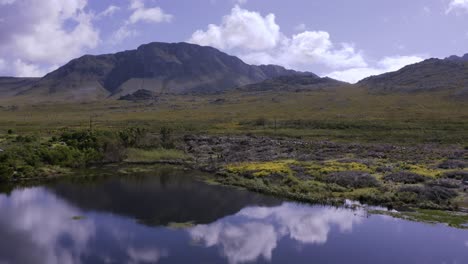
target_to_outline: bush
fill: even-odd
[[[119,132],[119,135],[120,139],[125,147],[138,147],[146,136],[148,132],[144,129],[140,128],[128,128],[124,130]]]
[[[163,148],[170,149],[175,147],[172,137],[173,130],[170,128],[166,127],[162,127],[160,130],[160,137],[161,145]]]
[[[79,150],[92,149],[97,149],[99,148],[98,139],[95,133],[94,133],[87,131],[75,131],[73,132],[66,132],[62,134],[59,140],[63,142],[68,146],[79,149]]]
[[[344,187],[351,188],[361,188],[376,187],[381,186],[377,179],[368,173],[364,173],[359,171],[343,171],[341,172],[336,172],[329,175],[324,178],[327,183],[334,183]]]
[[[416,195],[417,198],[417,202],[427,201],[431,201],[437,204],[443,203],[450,199],[451,199],[457,196],[457,192],[453,190],[439,186],[402,186],[398,191],[399,196],[410,195]]]
[[[396,173],[393,173],[385,176],[382,178],[386,181],[389,181],[407,184],[412,184],[421,183],[426,181],[426,177],[423,176],[418,174],[407,172],[400,172]]]
[[[437,166],[442,169],[464,169],[466,166],[467,165],[466,162],[459,160],[447,160],[443,162]]]
[[[444,178],[454,179],[461,180],[468,179],[468,171],[453,171],[451,172],[447,172],[444,174],[443,175]]]
[[[11,179],[14,173],[14,169],[11,167],[9,165],[0,163],[0,182],[5,182]]]
[[[44,148],[42,154],[43,162],[52,165],[56,165],[66,167],[80,167],[86,165],[86,160],[84,154],[79,150],[75,148],[67,146],[63,146],[59,145],[52,148]]]

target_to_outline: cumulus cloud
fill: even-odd
[[[352,83],[355,83],[369,76],[382,74],[382,73],[395,71],[400,69],[407,65],[416,63],[420,62],[425,59],[425,57],[419,56],[395,56],[391,57],[386,57],[380,60],[375,67],[363,67],[351,68],[339,71],[335,71],[326,75],[329,77],[345,81]]]
[[[20,59],[14,60],[13,67],[16,77],[41,77],[45,75],[47,73],[45,69],[42,69],[37,65],[25,62]]]
[[[228,15],[224,16],[220,25],[211,24],[204,30],[196,30],[188,41],[195,44],[212,46],[238,56],[246,62],[252,64],[275,64],[302,71],[315,71],[312,69],[320,69],[320,74],[331,72],[330,76],[346,81],[355,82],[363,77],[389,70],[393,70],[408,63],[412,63],[421,59],[414,56],[399,56],[383,58],[376,66],[370,66],[362,51],[356,49],[354,44],[349,42],[337,43],[333,42],[331,35],[325,31],[316,31],[306,30],[306,26],[302,24],[294,28],[298,33],[288,37],[280,31],[280,26],[276,23],[274,13],[263,16],[259,13],[251,11],[235,6]]]
[[[111,44],[117,44],[130,37],[138,34],[138,32],[132,25],[140,22],[151,23],[156,23],[171,22],[173,18],[173,15],[167,13],[159,7],[146,7],[146,6],[143,0],[130,0],[129,10],[131,11],[129,18],[124,22],[122,26],[113,33],[110,40]]]
[[[212,46],[236,54],[248,63],[257,64],[278,64],[297,69],[307,70],[310,65],[319,64],[323,64],[328,67],[334,68],[353,67],[363,67],[367,66],[360,52],[356,50],[351,43],[346,43],[336,44],[332,42],[330,34],[324,31],[304,31],[289,37],[285,36],[280,30],[280,26],[276,23],[274,14],[269,14],[263,17],[260,13],[251,11],[236,6],[232,9],[230,14],[223,17],[221,24],[217,25],[213,24],[209,25],[206,30],[198,30],[194,32],[188,42],[199,44]]]
[[[155,7],[147,8],[142,0],[131,0],[130,8],[133,12],[127,21],[127,23],[133,24],[141,21],[151,23],[169,22],[172,20],[173,16],[164,12],[160,7]]]
[[[280,27],[275,23],[275,14],[269,14],[263,18],[259,13],[248,11],[237,6],[232,9],[231,14],[224,16],[220,25],[210,24],[206,31],[200,30],[193,33],[190,42],[202,45],[211,46],[221,49],[234,49],[236,48],[250,50],[262,50],[276,48],[280,39]]]
[[[0,14],[2,21],[0,25],[0,57],[7,61],[19,60],[23,63],[16,63],[19,67],[14,67],[26,72],[28,71],[37,72],[43,65],[58,64],[66,62],[72,58],[82,54],[84,50],[96,47],[99,42],[99,32],[92,24],[93,14],[86,12],[87,0],[74,0],[64,1],[46,0],[42,1],[28,0],[17,1],[9,0],[3,0],[1,3]],[[17,74],[22,72],[12,72],[12,74]],[[28,67],[22,65],[27,62]]]
[[[446,14],[453,12],[453,11],[460,10],[468,12],[468,0],[451,0],[446,10]]]

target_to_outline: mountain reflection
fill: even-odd
[[[351,210],[327,207],[313,207],[291,203],[285,203],[280,206],[274,207],[249,207],[242,210],[234,216],[227,217],[209,225],[200,225],[188,230],[193,240],[201,242],[207,247],[218,246],[229,262],[234,264],[254,261],[261,257],[268,261],[271,260],[273,250],[277,247],[277,242],[286,237],[303,244],[325,244],[331,229],[334,225],[342,232],[351,232],[354,225],[361,223],[365,214],[364,210],[351,211]]]

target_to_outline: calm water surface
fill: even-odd
[[[0,263],[64,264],[69,263],[300,263],[413,263],[417,264],[432,263],[443,264],[468,263],[468,231],[437,225],[409,222],[384,216],[368,215],[362,210],[353,210],[298,204],[236,189],[208,185],[194,179],[193,174],[170,168],[162,168],[151,174],[128,177],[109,177],[91,181],[66,181],[29,188],[18,188],[6,194],[0,194]]]

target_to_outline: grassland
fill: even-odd
[[[93,129],[115,130],[137,126],[153,131],[158,131],[161,126],[171,126],[178,134],[197,133],[220,134],[243,134],[250,133],[263,135],[289,136],[325,140],[371,142],[386,142],[404,144],[427,142],[449,144],[468,144],[468,102],[445,99],[445,94],[398,94],[386,95],[370,94],[366,91],[355,88],[338,91],[323,91],[292,93],[271,92],[243,93],[234,92],[225,94],[196,96],[191,95],[179,96],[165,95],[156,102],[135,103],[111,100],[91,103],[63,103],[35,104],[24,102],[0,101],[0,131],[11,129],[20,134],[37,133],[51,135],[65,129],[89,129],[91,118]]]

